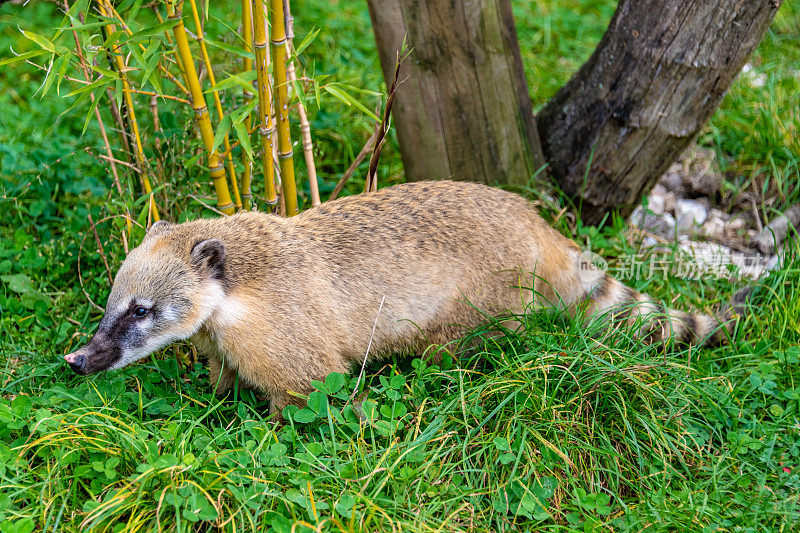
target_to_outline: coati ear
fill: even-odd
[[[206,276],[215,280],[221,280],[224,278],[226,255],[226,251],[223,244],[220,240],[212,238],[194,243],[190,254],[193,266],[199,270]]]
[[[166,221],[160,220],[161,221],[154,222],[147,231],[145,234],[149,236],[154,235],[161,233],[170,228],[172,224]]]

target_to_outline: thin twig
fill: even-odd
[[[99,253],[104,264],[107,274],[108,279],[110,284],[113,284],[113,277],[111,274],[110,268],[100,239],[94,222],[90,213],[87,217],[90,223],[90,225],[95,237],[98,253]]]
[[[79,251],[77,259],[77,266],[79,281],[82,291],[90,304],[101,312],[105,312],[104,308],[95,303],[91,298],[85,288],[82,275],[81,262],[82,251],[89,232],[83,234],[79,247]],[[111,219],[122,217],[131,223],[141,227],[139,223],[125,215],[119,214],[117,215],[112,215],[105,217],[97,222],[95,226]]]
[[[387,99],[382,118],[377,128],[375,145],[370,160],[367,178],[365,188],[365,192],[373,192],[377,190],[377,168],[379,161],[382,147],[385,141],[389,125],[390,115],[397,87],[400,68],[403,61],[408,55],[401,57],[399,50],[397,55],[395,72],[387,95]]]
[[[135,165],[103,154],[97,154],[97,157],[108,161],[114,163],[122,165],[130,168],[136,172],[141,172],[141,169]]]
[[[224,217],[230,216],[204,202],[195,196],[190,194],[189,193],[188,197],[193,199],[208,209]]]
[[[385,298],[385,294],[384,294],[381,301],[376,317],[372,330],[367,349],[365,353],[364,359],[362,363],[361,369],[356,382],[353,392],[348,400],[348,403],[353,400],[353,399],[357,393],[359,385],[364,373],[365,367],[371,347],[373,340],[378,321],[384,304]]]
[[[327,201],[330,201],[336,199],[341,191],[352,176],[357,168],[365,158],[367,154],[371,151],[375,141],[377,132],[373,131],[372,135],[368,139],[363,147],[334,188]]]

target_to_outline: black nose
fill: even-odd
[[[86,363],[86,357],[83,355],[78,355],[73,358],[73,360],[68,362],[73,371],[79,374],[84,374],[85,372],[84,368]]]

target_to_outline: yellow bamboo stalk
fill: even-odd
[[[131,132],[134,142],[133,151],[138,165],[140,169],[144,194],[149,195],[149,213],[153,221],[158,221],[160,218],[152,192],[152,188],[147,173],[147,166],[140,136],[131,94],[131,87],[126,74],[126,66],[119,45],[115,44],[111,52],[114,63],[123,85],[123,96],[125,100]],[[98,4],[101,14],[106,17],[110,18],[104,2],[100,1]],[[111,23],[105,25],[110,35],[116,31],[116,26]]]
[[[176,8],[176,0],[166,0],[168,18],[177,21],[172,31],[183,68],[186,84],[190,89],[193,107],[198,128],[208,153],[208,163],[212,179],[216,190],[218,210],[226,214],[234,214],[234,205],[231,198],[226,179],[225,170],[217,152],[213,149],[214,135],[206,103],[193,61],[186,31],[182,19],[182,2],[178,0]]]
[[[253,0],[253,47],[255,55],[259,104],[260,133],[262,148],[262,163],[265,182],[265,192],[266,202],[271,210],[276,207],[277,201],[273,163],[273,143],[272,134],[273,126],[271,118],[271,92],[269,88],[268,63],[266,56],[267,39],[265,29],[266,25],[264,0]]]
[[[190,3],[196,28],[197,39],[208,75],[209,81],[212,87],[216,84],[212,66],[205,42],[203,28],[197,8],[195,0],[190,0]],[[227,165],[228,173],[234,198],[235,207],[237,211],[242,209],[242,203],[239,192],[238,186],[238,182],[233,161],[230,142],[228,133],[226,131],[223,141],[226,153]],[[224,115],[221,100],[217,90],[212,90],[218,121],[222,122]]]
[[[321,204],[319,193],[318,181],[317,177],[313,152],[313,144],[311,136],[310,126],[304,106],[302,101],[298,101],[298,113],[300,121],[300,128],[304,155],[308,173],[309,187],[312,202],[312,206],[317,206]],[[293,52],[293,40],[294,36],[293,27],[293,18],[291,14],[289,0],[283,0],[284,4],[287,37],[286,52],[290,59]],[[287,59],[287,77],[290,85],[296,86],[297,78],[294,62]]]
[[[242,161],[244,169],[242,174],[241,183],[241,194],[243,209],[249,211],[251,208],[251,200],[252,196],[251,187],[251,175],[252,163],[246,150],[242,149]],[[243,35],[246,51],[252,52],[253,31],[252,22],[252,17],[251,0],[242,0],[242,17]],[[242,66],[244,72],[250,72],[253,68],[253,61],[248,57],[244,57]],[[249,104],[253,98],[253,93],[245,88],[243,91],[243,101],[245,106]],[[251,123],[250,114],[248,113],[244,120],[245,131],[250,132],[251,128]]]
[[[172,53],[176,59],[174,60],[177,65],[179,70],[181,71],[181,75],[185,77],[182,64],[178,55],[177,50],[173,47]],[[152,9],[159,23],[163,25],[164,20],[157,6],[153,3]],[[165,30],[164,33],[166,39],[168,43],[172,48],[173,45],[173,40],[169,32],[170,31]]]
[[[298,213],[295,177],[292,158],[293,154],[289,125],[289,110],[285,47],[287,42],[284,20],[283,0],[270,0],[271,28],[271,41],[272,52],[275,102],[277,123],[278,143],[278,154],[286,213],[290,217]]]

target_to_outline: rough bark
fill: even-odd
[[[780,5],[780,0],[652,0],[621,0],[607,31],[593,55],[537,116],[537,122],[544,152],[554,179],[582,208],[582,217],[585,223],[597,223],[608,210],[617,210],[627,216],[653,186],[659,177],[693,139],[713,113],[741,67],[762,38]]]
[[[522,66],[509,0],[367,0],[386,84],[391,84],[398,55],[405,37],[410,56],[402,65],[393,111],[398,138],[407,179],[412,180],[448,178],[493,183],[526,183],[544,163]]]

